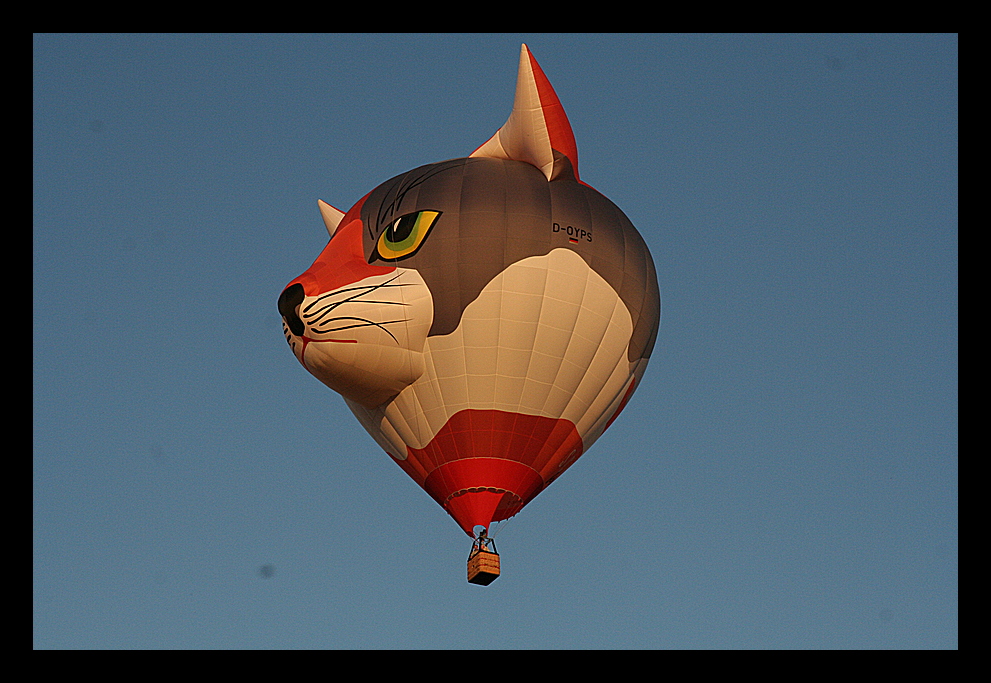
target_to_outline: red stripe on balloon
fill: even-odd
[[[583,443],[573,423],[568,420],[493,410],[470,409],[457,412],[423,448],[407,447],[407,459],[398,463],[408,474],[451,514],[469,536],[476,525],[488,526],[491,522],[511,517],[576,460],[583,451]]]

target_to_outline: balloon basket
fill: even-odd
[[[498,553],[486,550],[480,550],[473,547],[467,563],[467,577],[469,583],[479,585],[488,585],[494,581],[500,574],[500,558]]]

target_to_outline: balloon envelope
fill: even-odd
[[[285,335],[299,362],[320,380],[340,394],[372,438],[472,536],[474,527],[511,517],[573,464],[617,417],[642,377],[658,330],[660,303],[654,266],[645,242],[621,209],[577,177],[577,148],[562,106],[528,49],[523,45],[514,109],[506,125],[469,157],[424,165],[385,181],[343,213],[321,202],[320,209],[332,239],[310,268],[287,285],[279,300]]]

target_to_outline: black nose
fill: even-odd
[[[297,308],[303,301],[305,296],[303,286],[297,283],[286,288],[281,294],[278,301],[278,307],[279,311],[292,333],[297,336],[302,336],[305,328],[297,313]]]

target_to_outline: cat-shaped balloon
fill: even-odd
[[[514,107],[506,124],[470,156],[419,167],[380,184],[345,213],[318,202],[332,240],[309,269],[288,284],[278,301],[286,338],[299,362],[312,374],[340,394],[368,432],[391,457],[452,516],[470,537],[474,527],[513,516],[584,453],[620,413],[643,375],[657,333],[661,304],[653,262],[642,237],[618,207],[578,178],[576,143],[568,120],[550,83],[524,44],[521,53]]]

